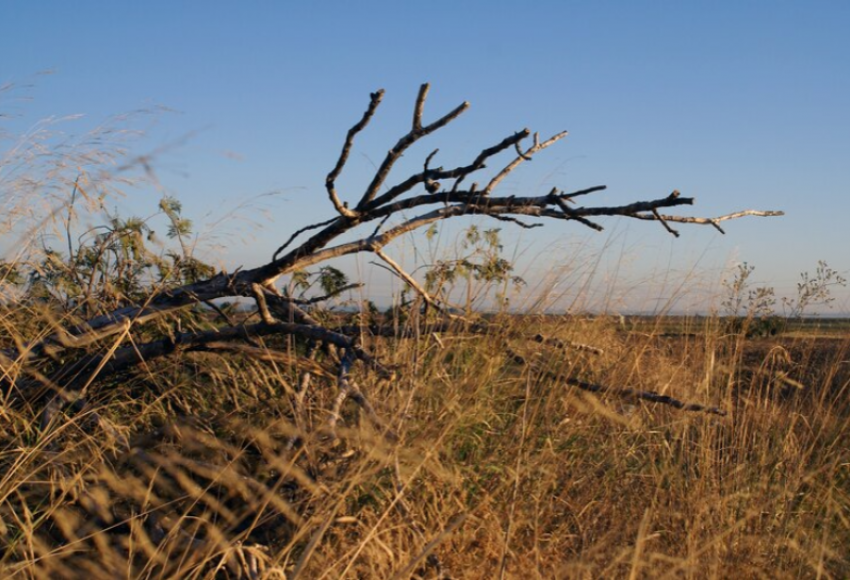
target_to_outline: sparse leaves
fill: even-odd
[[[777,298],[775,289],[771,286],[751,287],[751,277],[756,268],[745,262],[738,265],[732,278],[724,282],[727,292],[721,304],[726,314],[736,321],[733,325],[736,330],[746,329],[748,335],[774,334],[784,326],[775,313]],[[817,306],[829,308],[834,300],[832,289],[846,286],[846,280],[835,270],[829,267],[827,263],[822,260],[818,262],[814,276],[806,272],[800,274],[801,281],[797,285],[797,297],[782,297],[784,316],[789,319],[800,319],[810,313],[810,309]]]
[[[831,292],[833,288],[846,286],[847,281],[835,270],[829,267],[825,261],[819,260],[813,277],[807,271],[800,274],[801,281],[797,285],[797,295],[796,299],[783,298],[783,305],[786,311],[786,315],[792,318],[802,318],[811,307],[820,306],[829,308],[834,300]]]
[[[467,287],[467,310],[471,309],[473,301],[493,287],[502,304],[506,298],[502,287],[506,284],[511,284],[516,290],[527,283],[521,277],[513,275],[514,265],[502,255],[504,249],[499,235],[501,230],[497,228],[482,230],[477,225],[472,225],[463,232],[462,248],[466,251],[464,256],[458,259],[437,261],[425,272],[425,289],[429,292],[438,294],[451,294],[451,288],[459,280],[463,280]],[[482,287],[476,290],[472,287],[474,282],[482,282]]]
[[[319,284],[325,294],[336,294],[345,286],[349,283],[347,276],[339,270],[330,266],[323,266],[319,271],[318,276]]]

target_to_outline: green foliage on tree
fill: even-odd
[[[425,288],[434,295],[448,297],[458,282],[464,282],[466,290],[466,310],[470,312],[476,299],[491,288],[496,287],[496,297],[501,305],[507,305],[507,286],[512,286],[517,289],[527,283],[522,277],[514,275],[514,264],[503,256],[504,247],[501,242],[498,228],[482,230],[477,225],[471,225],[465,230],[461,246],[463,255],[459,258],[448,260],[438,260],[425,272]],[[436,227],[432,226],[427,233],[429,241],[436,235]],[[482,283],[476,291],[476,282]]]

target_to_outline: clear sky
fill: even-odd
[[[439,164],[467,163],[481,149],[526,126],[545,135],[568,129],[570,137],[536,159],[505,184],[503,192],[541,194],[555,185],[567,190],[605,183],[610,187],[595,200],[608,205],[662,196],[675,189],[698,200],[692,214],[711,216],[747,208],[785,210],[786,218],[730,221],[726,237],[707,227],[684,227],[676,240],[655,223],[608,220],[605,234],[589,233],[576,224],[553,223],[530,234],[502,225],[506,243],[519,246],[521,272],[536,283],[551,268],[567,274],[605,248],[599,282],[625,289],[617,307],[652,308],[637,286],[694,271],[712,285],[728,265],[744,260],[756,266],[757,280],[791,292],[801,271],[812,271],[820,259],[847,275],[850,243],[850,3],[842,1],[597,2],[369,2],[0,2],[0,83],[33,84],[29,103],[16,103],[8,127],[19,130],[46,116],[84,114],[65,130],[81,132],[114,115],[158,104],[169,108],[138,145],[140,152],[180,141],[155,158],[154,168],[167,191],[183,200],[188,217],[207,224],[250,199],[269,216],[228,226],[239,231],[217,256],[227,267],[260,265],[295,228],[333,216],[323,189],[324,177],[336,160],[345,132],[361,116],[370,92],[383,87],[388,93],[374,123],[363,135],[340,184],[344,199],[357,200],[374,166],[409,125],[413,99],[421,82],[432,83],[426,121],[468,99],[473,107],[458,122],[409,152],[402,169],[416,169],[432,147],[440,147]],[[158,192],[141,190],[115,204],[138,214],[155,208]],[[838,311],[850,311],[846,290],[839,293]],[[55,74],[34,78],[43,69]]]

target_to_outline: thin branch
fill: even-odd
[[[393,270],[412,288],[418,293],[429,306],[432,306],[439,311],[443,311],[442,305],[438,302],[409,274],[397,263],[384,253],[379,247],[375,247],[372,251],[388,265]]]
[[[104,354],[93,354],[59,368],[49,379],[49,384],[61,385],[68,397],[73,398],[72,392],[86,386],[91,382],[94,372],[100,380],[138,365],[162,357],[205,348],[207,344],[231,341],[246,341],[251,338],[270,335],[298,335],[308,339],[326,343],[349,350],[360,360],[384,378],[392,379],[396,373],[387,368],[356,344],[355,339],[327,329],[317,324],[298,324],[277,322],[273,324],[262,323],[206,331],[177,333],[172,337],[116,348]],[[42,383],[16,385],[21,393],[28,398],[42,389]]]
[[[351,371],[356,358],[356,353],[349,349],[344,352],[340,363],[337,383],[339,391],[333,405],[329,421],[329,430],[336,437],[336,426],[341,417],[341,408],[346,399],[350,398],[363,410],[375,428],[391,441],[397,440],[396,434],[385,426],[369,400],[357,386],[350,376]]]
[[[682,410],[724,416],[728,415],[726,411],[717,407],[682,401],[667,395],[663,395],[652,391],[643,391],[627,387],[623,388],[610,387],[587,382],[572,378],[564,379],[567,384],[588,392],[612,395],[623,398],[632,398],[669,406]]]
[[[488,214],[488,216],[500,221],[512,223],[522,228],[527,229],[532,229],[543,226],[543,223],[538,223],[528,224],[517,219],[509,216],[505,216],[497,214]]]
[[[550,198],[552,202],[560,208],[564,215],[571,219],[575,220],[597,231],[602,231],[603,227],[579,215],[578,211],[566,205],[566,203],[562,198],[557,195],[554,189],[550,194]]]
[[[290,298],[283,296],[269,288],[263,288],[267,291],[265,297],[271,312],[276,315],[278,319],[289,321],[294,321],[300,324],[312,325],[322,327],[321,323],[304,310]]]
[[[430,87],[429,83],[421,84],[414,108],[414,113],[412,127],[412,132],[418,132],[422,130],[422,117],[424,109],[424,106]]]
[[[336,165],[326,178],[326,187],[330,199],[334,207],[340,215],[349,218],[356,217],[357,213],[349,210],[347,206],[341,203],[337,194],[335,187],[335,182],[344,167],[350,153],[353,143],[354,138],[360,131],[364,129],[371,119],[380,103],[384,95],[384,90],[382,89],[370,94],[370,102],[368,107],[360,121],[351,128],[348,133],[339,158]]]
[[[303,372],[300,378],[293,401],[293,413],[296,426],[301,433],[306,432],[305,400],[314,374],[308,369]],[[311,340],[308,343],[306,352],[303,359],[310,363],[314,363],[319,350],[319,342]],[[287,450],[291,450],[295,446],[299,439],[299,437],[292,435],[287,443]]]
[[[370,237],[374,238],[378,235],[380,230],[384,225],[392,216],[392,214],[387,214],[379,223],[375,228]]]
[[[337,385],[338,383],[338,393],[333,403],[328,423],[328,428],[335,440],[336,438],[336,428],[337,424],[341,418],[341,412],[342,406],[351,392],[352,388],[351,383],[348,377],[354,361],[349,350],[347,350],[340,363],[339,367]]]
[[[548,337],[541,334],[537,334],[530,338],[535,341],[542,344],[553,346],[562,350],[572,349],[589,352],[596,355],[600,355],[604,354],[604,350],[590,345],[559,339],[555,337]]]
[[[525,161],[531,159],[532,156],[538,152],[549,147],[561,139],[567,136],[568,131],[562,131],[549,139],[543,143],[539,143],[535,135],[535,143],[523,153],[518,148],[519,155],[510,163],[506,166],[492,179],[484,190],[484,195],[489,196],[502,180],[521,164]]]
[[[467,176],[486,167],[485,163],[487,159],[507,149],[516,143],[527,137],[531,133],[527,128],[504,139],[499,143],[482,151],[471,164],[454,168],[450,170],[429,170],[412,176],[395,186],[368,204],[368,210],[372,210],[393,200],[410,190],[417,185],[424,182],[428,179],[435,180],[456,179],[452,189],[453,193],[457,191],[460,183]]]
[[[720,233],[725,233],[718,222],[750,216],[755,217],[779,217],[785,215],[783,211],[744,210],[720,216],[710,218],[685,216],[659,215],[657,218],[655,215],[637,214],[630,216],[642,220],[654,221],[660,218],[668,222],[703,225],[711,225],[720,231]]]
[[[662,225],[667,231],[676,237],[680,237],[679,232],[671,227],[668,223],[659,213],[654,207],[651,211],[653,215]]]
[[[273,255],[272,260],[277,260],[278,256],[301,234],[308,231],[324,227],[338,220],[340,218],[335,217],[328,220],[302,228],[293,233],[287,241],[277,249]]]
[[[596,186],[579,190],[569,193],[562,193],[558,196],[566,200],[570,200],[573,198],[605,190],[608,188],[604,185]]]
[[[287,365],[291,365],[295,368],[302,368],[305,375],[317,375],[327,379],[335,376],[332,370],[316,362],[314,356],[310,356],[309,346],[306,356],[291,355],[275,349],[263,346],[254,346],[238,343],[220,341],[222,342],[211,342],[191,348],[191,352],[229,352],[242,354],[256,360],[283,363]]]
[[[424,105],[425,98],[427,94],[429,85],[427,83],[421,86],[415,109],[417,110],[414,116],[414,126],[408,134],[401,138],[398,142],[388,153],[369,186],[357,206],[357,212],[366,210],[387,178],[392,167],[405,150],[421,138],[443,127],[452,121],[470,107],[468,102],[463,103],[430,125],[421,126],[421,109]],[[417,122],[417,114],[419,119]]]
[[[282,299],[301,306],[305,306],[314,305],[328,300],[345,292],[363,287],[364,283],[353,283],[344,286],[330,293],[316,297],[305,299],[281,297]]]
[[[435,149],[426,159],[423,168],[423,174],[425,177],[424,182],[426,190],[430,193],[433,194],[438,192],[440,188],[440,183],[429,177],[429,166],[432,159],[439,151],[439,149]],[[438,173],[441,170],[437,170]]]
[[[615,216],[636,217],[639,212],[650,212],[654,209],[665,207],[673,207],[683,205],[694,205],[694,198],[681,197],[679,191],[673,191],[671,194],[664,198],[648,201],[641,201],[619,206],[607,206],[586,208],[584,207],[573,209],[581,215],[586,216]]]
[[[463,169],[457,179],[452,188],[452,192],[457,191],[460,184],[466,176],[473,172],[485,167],[485,161],[489,158],[507,149],[513,145],[516,145],[531,134],[530,130],[526,128],[504,139],[499,143],[494,146],[483,150],[473,162],[473,163]]]
[[[517,155],[526,161],[531,161],[533,158],[522,151],[520,146],[519,143],[515,143],[515,148]]]

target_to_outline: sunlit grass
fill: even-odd
[[[692,323],[692,333],[677,337],[624,330],[608,318],[506,317],[521,330],[599,345],[604,354],[555,349],[493,333],[487,336],[422,333],[420,340],[366,338],[371,349],[400,369],[398,381],[381,381],[368,373],[355,376],[399,440],[385,439],[348,403],[335,437],[324,429],[335,390],[331,362],[321,355],[317,365],[329,365],[326,379],[318,372],[306,402],[308,423],[297,428],[292,419],[293,393],[300,377],[296,365],[203,353],[155,364],[93,394],[87,408],[65,413],[43,429],[38,408],[8,402],[2,406],[0,509],[3,574],[21,577],[249,577],[252,566],[260,577],[390,577],[401,570],[435,578],[439,568],[456,577],[648,577],[844,577],[850,572],[845,546],[850,545],[847,340],[781,339],[770,342],[720,334],[710,319]],[[723,407],[730,415],[718,417],[583,393],[558,380],[569,375],[612,386],[629,386]],[[3,312],[7,333],[24,312]],[[507,355],[507,347],[522,354],[524,365]]]

